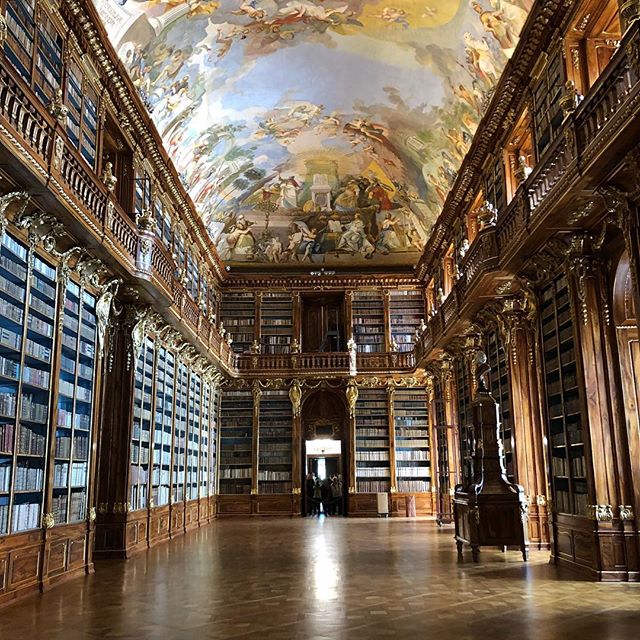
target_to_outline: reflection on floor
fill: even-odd
[[[223,520],[127,561],[101,564],[96,574],[70,583],[49,593],[25,601],[0,613],[0,638],[21,640],[40,638],[54,639],[129,638],[173,640],[249,638],[256,639],[365,639],[382,638],[454,640],[557,640],[612,640],[637,638],[640,625],[640,585],[582,583],[568,576],[559,578],[555,568],[548,565],[548,552],[533,552],[531,561],[525,566],[517,552],[482,551],[482,564],[457,563],[451,528],[438,530],[433,521],[322,519]]]

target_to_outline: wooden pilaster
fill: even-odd
[[[529,503],[528,519],[530,543],[540,549],[549,547],[550,542],[547,506],[548,502],[543,439],[543,423],[539,399],[541,391],[536,373],[541,364],[535,348],[533,327],[530,322],[531,304],[524,295],[504,299],[502,313],[505,327],[509,377],[511,390],[513,417],[512,421],[515,443],[517,482],[524,487]]]
[[[395,389],[391,386],[387,386],[388,417],[389,431],[389,455],[390,477],[390,492],[393,493],[397,492],[396,454],[395,423],[395,410],[394,405]]]
[[[253,420],[252,443],[252,474],[251,495],[258,495],[259,454],[259,424],[260,402],[262,392],[260,389],[258,381],[256,380],[253,387]]]
[[[638,544],[633,510],[629,507],[634,499],[628,457],[628,442],[620,396],[614,384],[615,376],[613,369],[617,364],[612,347],[610,320],[602,262],[593,252],[591,236],[585,232],[572,236],[569,263],[579,316],[578,329],[585,387],[588,391],[586,398],[586,408],[588,419],[588,439],[590,443],[593,480],[590,496],[592,503],[588,505],[588,516],[593,522],[593,535],[597,550],[594,569],[602,579],[622,579],[637,575],[640,569],[638,557]]]

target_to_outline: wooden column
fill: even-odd
[[[522,294],[504,300],[501,314],[504,324],[510,386],[512,401],[512,419],[515,447],[517,482],[524,487],[529,503],[529,537],[530,543],[540,549],[549,547],[550,543],[547,507],[547,492],[548,482],[546,476],[543,437],[544,428],[540,402],[541,391],[536,373],[542,365],[534,343],[534,328],[531,321],[535,312],[531,307],[531,302]]]
[[[383,307],[384,325],[385,335],[384,352],[390,352],[392,343],[391,327],[390,312],[390,290],[384,288],[383,293]]]
[[[290,382],[289,396],[292,406],[292,441],[291,445],[292,449],[292,494],[296,495],[300,495],[302,491],[301,478],[302,478],[301,459],[302,444],[301,437],[301,407],[302,391],[299,379],[295,379]]]
[[[127,558],[126,537],[126,530],[129,496],[129,486],[130,434],[132,421],[134,389],[135,359],[131,351],[132,331],[139,320],[138,310],[133,307],[126,307],[125,316],[118,325],[112,336],[112,345],[104,385],[104,401],[100,425],[99,466],[100,472],[97,489],[97,516],[95,540],[95,555]]]
[[[255,306],[254,307],[255,311],[254,320],[254,339],[260,346],[261,342],[261,324],[262,302],[262,292],[257,292],[255,295],[254,302]]]
[[[395,390],[394,386],[388,385],[387,390],[388,415],[389,433],[389,454],[390,476],[390,493],[397,493],[396,453],[395,424],[395,410],[394,406]]]
[[[438,458],[437,431],[436,427],[437,421],[435,406],[434,381],[434,374],[430,371],[425,372],[426,390],[426,398],[428,409],[430,465],[432,513],[436,514],[438,510]]]
[[[346,351],[346,342],[352,337],[353,333],[353,310],[352,306],[353,300],[353,291],[349,290],[345,292],[345,312],[344,316],[345,330],[345,334],[344,345]]]
[[[347,398],[347,404],[349,413],[348,418],[348,435],[349,457],[349,471],[348,494],[356,494],[356,482],[356,403],[358,395],[358,389],[355,380],[350,379],[346,390]]]
[[[460,457],[459,434],[455,383],[453,373],[453,359],[446,353],[441,360],[440,371],[444,396],[445,415],[447,428],[447,438],[449,469],[449,476],[450,496],[452,496],[455,485],[459,483],[460,479]]]
[[[589,498],[594,502],[588,506],[588,516],[593,522],[593,534],[596,547],[595,570],[602,579],[627,579],[632,575],[637,577],[640,566],[638,558],[638,541],[633,510],[630,506],[634,498],[628,452],[628,442],[621,395],[616,388],[614,367],[618,366],[611,324],[603,262],[594,254],[591,237],[587,232],[572,236],[569,257],[569,267],[572,277],[572,286],[577,301],[579,342],[582,358],[588,425],[593,481]]]
[[[294,292],[292,295],[292,342],[297,341],[298,346],[302,345],[302,300],[299,292]]]
[[[260,401],[262,393],[258,380],[255,380],[253,386],[253,421],[252,444],[252,473],[251,496],[258,496],[258,483],[259,461],[259,423]]]

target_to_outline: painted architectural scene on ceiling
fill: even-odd
[[[313,263],[350,266],[374,263],[387,266],[415,264],[470,143],[492,89],[513,50],[533,0],[392,0],[301,0],[94,0],[112,41],[148,107],[167,148],[223,260],[228,263]]]

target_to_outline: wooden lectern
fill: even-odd
[[[473,404],[473,432],[470,443],[470,454],[466,462],[467,470],[465,482],[455,487],[454,503],[455,537],[459,556],[461,560],[464,542],[470,545],[474,562],[479,561],[479,546],[494,546],[498,547],[517,546],[521,549],[524,561],[528,559],[527,514],[528,504],[523,487],[509,481],[506,476],[503,445],[499,437],[497,404],[485,386],[484,374],[488,371],[485,354],[480,354],[480,365],[485,365],[478,377],[478,392]]]

